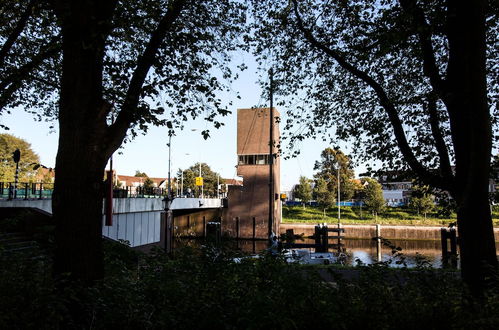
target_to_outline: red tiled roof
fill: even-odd
[[[117,174],[117,177],[118,181],[122,181],[128,183],[126,184],[137,183],[143,183],[146,179],[146,177],[141,177],[129,176]],[[149,177],[149,179],[153,181],[157,186],[161,185],[164,181],[167,181],[167,178],[159,178]],[[175,181],[175,178],[171,178],[171,182]]]
[[[243,185],[243,181],[242,180],[232,179],[223,179],[225,182],[225,184],[230,185],[236,185],[241,186]]]

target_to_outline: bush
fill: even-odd
[[[177,252],[173,259],[159,252],[151,255],[136,254],[120,245],[106,245],[107,276],[104,280],[89,288],[66,282],[62,289],[56,289],[48,265],[35,262],[20,263],[12,260],[0,272],[0,288],[3,297],[0,301],[0,328],[94,328],[98,329],[115,328],[131,329],[152,328],[363,328],[379,329],[412,328],[469,328],[498,327],[499,295],[491,294],[487,303],[476,304],[468,295],[461,282],[452,274],[431,269],[422,268],[415,271],[390,269],[384,264],[358,268],[358,280],[345,281],[331,268],[306,267],[285,263],[281,257],[265,254],[256,259],[244,258],[238,263],[234,261],[235,253],[206,246],[199,250],[188,248]],[[330,272],[335,282],[325,282],[319,277],[319,271]],[[30,298],[30,303],[26,304],[25,296]]]

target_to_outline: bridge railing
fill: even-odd
[[[54,183],[30,183],[18,182],[16,186],[14,182],[0,182],[0,199],[51,199],[54,186]],[[113,198],[164,198],[167,194],[167,189],[155,187],[147,188],[139,186],[138,187],[130,186],[120,188],[113,189]]]
[[[13,182],[0,182],[0,198],[3,199],[48,199],[52,197],[53,187],[53,183],[17,183],[17,185]]]
[[[132,186],[127,186],[123,188],[118,188],[113,190],[113,198],[164,198],[167,193],[167,189],[154,187],[148,188],[143,187],[139,186],[136,187]]]

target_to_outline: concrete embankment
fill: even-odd
[[[438,226],[416,226],[394,225],[380,225],[381,233],[380,233],[383,238],[391,239],[410,240],[440,240],[440,231],[442,227]],[[341,225],[345,229],[344,238],[365,239],[371,239],[372,237],[376,237],[376,225]],[[285,233],[287,229],[293,229],[296,234],[304,233],[306,236],[313,235],[315,224],[306,224],[280,223],[280,232]],[[499,243],[499,228],[494,228],[495,241]],[[332,227],[336,227],[336,224],[328,224]]]

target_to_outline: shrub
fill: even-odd
[[[347,270],[358,275],[356,280],[343,280],[333,268],[303,266],[285,263],[283,257],[263,254],[258,258],[233,259],[238,253],[206,246],[200,249],[187,248],[176,252],[173,259],[158,251],[150,255],[137,254],[119,245],[106,244],[107,277],[90,288],[67,282],[58,290],[51,278],[49,264],[32,261],[18,262],[11,260],[0,271],[0,328],[117,328],[132,329],[140,328],[362,328],[380,329],[405,328],[469,328],[498,327],[499,295],[493,293],[479,304],[469,297],[462,283],[454,274],[422,267],[415,271],[389,269],[386,264],[360,267],[356,270]],[[324,282],[319,273],[332,275],[335,282]],[[23,297],[30,297],[29,305]]]

